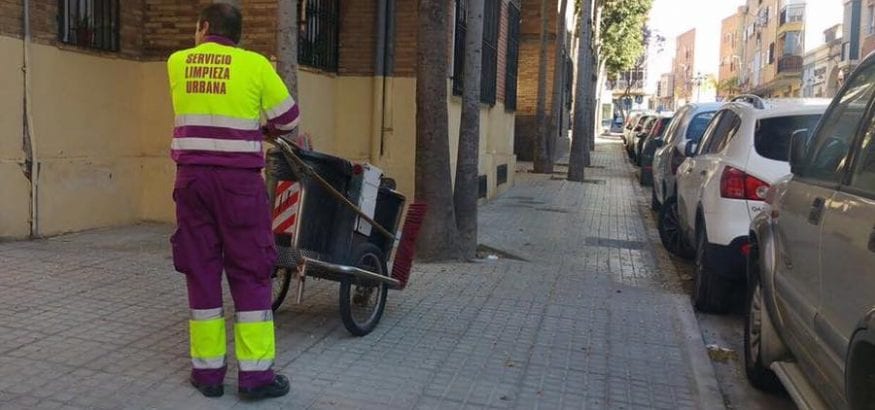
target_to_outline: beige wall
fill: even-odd
[[[33,45],[31,55],[33,123],[40,167],[38,211],[39,234],[47,236],[67,232],[146,221],[173,222],[174,208],[171,196],[175,167],[168,155],[173,119],[164,63],[110,59],[61,50],[51,46]],[[382,80],[371,77],[336,77],[302,70],[299,79],[299,95],[303,118],[301,130],[312,135],[316,149],[357,161],[368,161],[379,138],[380,112],[373,90],[382,88]],[[0,147],[0,177],[3,181],[3,193],[0,198],[0,238],[19,238],[29,235],[30,183],[21,170],[25,155],[22,145],[23,80],[7,73],[20,73],[20,58],[0,59]],[[391,78],[386,85],[387,108],[383,125],[384,153],[373,157],[376,165],[398,181],[399,189],[412,198],[414,190],[415,126],[415,78]],[[507,162],[511,181],[515,164],[512,150],[514,117],[499,104],[481,111],[481,146],[480,167],[490,181],[489,196],[494,196],[509,186],[495,187],[495,166]],[[455,163],[460,105],[456,98],[450,101],[450,139]],[[21,56],[21,40],[0,36],[0,55]]]
[[[498,102],[491,107],[481,104],[480,119],[480,139],[479,143],[480,151],[478,166],[480,170],[480,175],[486,175],[488,183],[487,198],[492,198],[506,191],[513,183],[516,158],[513,152],[515,117],[513,113],[509,113],[505,110],[503,102]],[[451,97],[448,103],[451,164],[451,172],[454,177],[457,162],[459,135],[462,103],[460,97]],[[508,182],[498,187],[496,167],[503,164],[508,164]]]
[[[8,37],[0,36],[0,55],[7,57],[0,59],[0,180],[2,184],[0,191],[0,238],[25,236],[29,234],[30,194],[30,183],[22,171],[25,158],[23,147],[23,123],[22,119],[23,105],[23,85],[21,69],[22,42]]]

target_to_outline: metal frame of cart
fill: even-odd
[[[425,207],[416,203],[422,213],[405,219],[406,198],[394,189],[394,181],[380,175],[377,188],[364,179],[361,166],[333,156],[301,149],[281,139],[273,141],[278,150],[269,151],[268,176],[274,210],[274,227],[279,258],[273,275],[274,287],[273,309],[278,310],[294,281],[295,303],[302,303],[307,276],[339,282],[341,319],[349,332],[358,336],[368,335],[377,325],[383,314],[389,289],[403,289],[406,284],[412,254],[408,253],[396,260],[400,243],[407,243],[400,248],[411,250]]]

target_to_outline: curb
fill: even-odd
[[[696,390],[699,401],[698,405],[703,409],[725,409],[726,405],[718,383],[713,365],[705,348],[705,344],[694,312],[688,298],[683,295],[677,295],[673,297],[681,327],[682,337],[694,380]]]

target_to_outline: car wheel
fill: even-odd
[[[676,197],[669,197],[662,205],[660,209],[657,223],[661,241],[664,246],[671,254],[687,259],[691,259],[694,255],[693,251],[684,239],[680,224]]]
[[[768,314],[765,308],[764,300],[758,272],[758,249],[751,248],[748,260],[748,276],[750,280],[747,293],[744,336],[744,354],[746,375],[751,385],[761,390],[772,392],[780,391],[783,387],[776,375],[762,362],[763,330],[763,317]]]
[[[660,209],[660,205],[657,198],[656,194],[655,187],[651,190],[651,205],[650,203],[651,210],[655,211],[659,211]]]
[[[732,284],[727,280],[712,272],[712,261],[708,250],[707,233],[706,229],[703,225],[697,232],[696,238],[697,242],[695,253],[694,287],[692,296],[694,306],[700,311],[708,313],[717,313],[722,314],[728,312],[731,306],[730,299],[732,288]]]

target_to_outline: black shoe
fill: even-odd
[[[224,387],[222,384],[216,385],[212,385],[202,384],[192,379],[190,381],[192,385],[206,397],[219,397],[223,396],[224,392]]]
[[[249,388],[240,387],[238,391],[241,398],[247,400],[256,400],[268,398],[273,398],[285,396],[290,390],[289,379],[283,375],[275,375],[273,382],[264,386]]]

